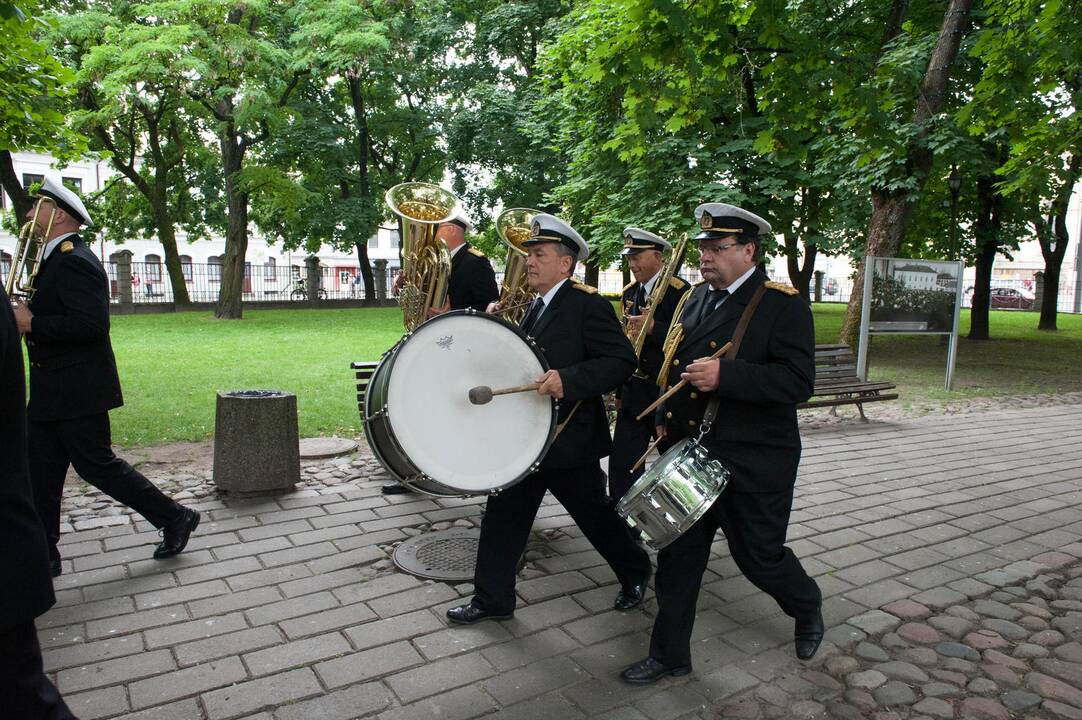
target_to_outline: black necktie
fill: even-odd
[[[523,322],[521,327],[524,332],[529,333],[539,317],[544,307],[544,301],[539,295],[531,305]]]
[[[632,314],[636,315],[640,315],[645,304],[645,290],[644,286],[640,285],[636,293]]]
[[[700,312],[699,323],[701,324],[713,311],[729,294],[728,289],[718,290],[711,288],[705,300]]]

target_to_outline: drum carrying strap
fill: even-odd
[[[741,316],[735,331],[731,339],[732,346],[723,357],[730,359],[735,359],[739,350],[744,335],[751,318],[766,290],[765,285],[760,285],[756,290]],[[715,392],[709,402],[700,426],[700,431],[696,441],[701,441],[710,430],[720,406],[720,396]]]

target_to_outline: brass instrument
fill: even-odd
[[[530,237],[532,219],[541,212],[530,208],[513,208],[504,210],[497,218],[496,224],[497,233],[508,247],[506,258],[504,275],[496,315],[516,325],[520,323],[533,296],[533,292],[528,286],[526,268],[527,251],[524,244]]]
[[[4,287],[6,294],[10,297],[20,296],[29,299],[35,291],[34,282],[44,256],[45,249],[56,217],[57,208],[55,201],[47,197],[39,197],[35,204],[32,218],[22,225],[12,258],[10,268],[5,279]],[[48,217],[43,226],[41,221],[44,206],[50,206]]]
[[[637,333],[631,333],[628,326],[628,338],[633,344],[636,359],[640,359],[649,327],[657,308],[670,284],[671,279],[675,276],[683,262],[688,237],[685,232],[671,254],[669,259],[662,269],[649,297],[646,301],[644,319]],[[645,380],[646,374],[638,367],[633,375],[637,378]],[[629,325],[625,317],[625,326]]]
[[[450,221],[455,215],[460,201],[455,195],[434,184],[411,182],[397,185],[386,192],[385,201],[395,215],[400,218],[401,228],[402,273],[403,279],[398,295],[407,332],[411,332],[426,320],[428,308],[440,308],[446,303],[450,270],[450,254],[444,243],[435,237],[440,224]]]

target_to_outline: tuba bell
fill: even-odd
[[[13,254],[9,270],[4,280],[5,293],[11,298],[18,297],[29,299],[35,291],[34,282],[42,261],[56,215],[57,209],[55,201],[47,197],[38,197],[35,204],[32,218],[21,226],[20,231]],[[43,214],[48,207],[47,220]]]
[[[416,182],[398,184],[386,192],[385,201],[392,211],[400,220],[403,281],[398,293],[405,329],[410,333],[426,320],[428,308],[441,308],[447,300],[450,267],[450,255],[444,243],[436,237],[439,225],[453,219],[459,204],[458,197],[435,184]]]
[[[496,314],[507,321],[517,325],[522,319],[533,296],[533,292],[527,284],[526,263],[527,252],[524,244],[530,237],[532,219],[541,212],[530,208],[513,208],[504,210],[496,219],[496,231],[508,248],[505,263],[505,270]]]

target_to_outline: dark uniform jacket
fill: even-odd
[[[53,250],[42,266],[35,283],[36,290],[28,306],[34,315],[27,345],[31,368],[28,418],[39,422],[69,419],[106,412],[123,404],[121,388],[109,335],[109,313],[108,278],[98,259],[78,236],[70,236]]]
[[[471,308],[482,312],[486,310],[488,304],[498,299],[499,293],[493,269],[488,259],[477,250],[466,243],[457,251],[452,259],[448,287],[451,310]]]
[[[0,633],[15,625],[35,618],[54,604],[54,596],[45,533],[34,506],[27,462],[25,380],[20,339],[9,300],[0,285],[0,563]]]
[[[646,379],[632,377],[623,386],[620,394],[621,406],[638,415],[657,399],[660,392],[656,380],[663,361],[663,345],[667,330],[671,323],[675,309],[683,295],[691,291],[691,286],[680,277],[672,277],[653,316],[654,331],[646,336],[639,359],[639,368],[646,375]],[[640,286],[637,281],[625,286],[622,296],[623,306],[632,314],[642,314],[646,311],[636,301]]]
[[[579,400],[584,401],[542,460],[541,467],[547,469],[577,467],[608,455],[611,449],[611,435],[601,395],[618,387],[635,370],[634,354],[610,303],[590,287],[568,280],[559,289],[530,332],[539,345],[551,368],[559,371],[564,392],[560,405],[559,422],[563,422]]]
[[[712,429],[703,443],[730,468],[732,489],[742,492],[776,492],[794,487],[801,449],[795,406],[812,395],[814,381],[814,331],[810,307],[800,296],[778,289],[767,289],[746,331],[736,360],[721,358],[719,389],[721,404]],[[698,284],[685,304],[680,318],[685,332],[669,371],[668,385],[678,382],[681,369],[698,358],[708,357],[731,339],[741,315],[756,289],[768,280],[758,269],[715,311],[701,324],[697,322],[710,285]],[[699,393],[690,383],[665,403],[664,415],[671,441],[697,434],[711,393]]]

